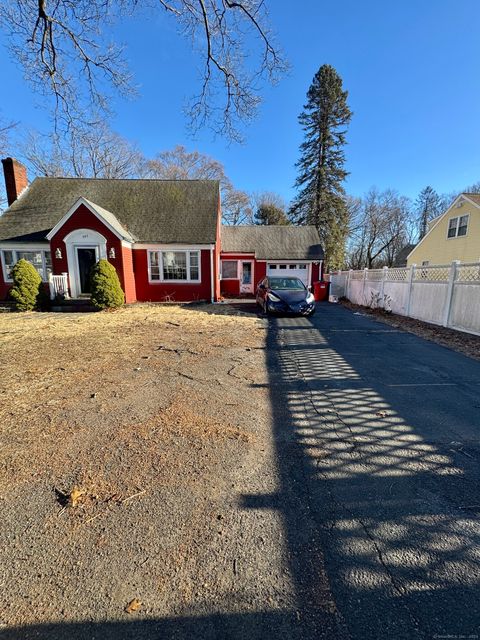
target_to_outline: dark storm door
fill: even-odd
[[[90,292],[90,274],[91,268],[96,264],[96,252],[94,248],[77,248],[77,253],[79,270],[80,286],[80,293],[85,294]]]

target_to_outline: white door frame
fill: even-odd
[[[98,262],[100,258],[100,249],[99,245],[89,244],[91,245],[87,245],[74,245],[75,257],[75,288],[77,292],[77,296],[90,295],[81,291],[80,269],[80,265],[78,255],[78,249],[95,249],[95,261]]]
[[[254,260],[250,259],[246,259],[244,260],[239,260],[239,280],[240,294],[254,294]],[[245,285],[242,281],[243,281],[243,264],[248,262],[251,266],[251,280],[250,284]]]
[[[69,276],[71,297],[76,298],[81,295],[80,273],[77,249],[86,248],[90,249],[94,248],[97,261],[102,258],[106,259],[107,255],[106,238],[98,232],[88,229],[79,229],[71,232],[64,239],[66,247],[67,255],[68,272]]]

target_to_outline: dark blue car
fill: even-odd
[[[314,297],[310,290],[306,287],[300,279],[295,277],[267,277],[258,283],[256,294],[256,299],[257,303],[262,309],[265,314],[297,314],[307,316],[312,315],[315,311],[315,302]]]

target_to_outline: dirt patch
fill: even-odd
[[[411,318],[385,312],[383,309],[372,309],[354,304],[346,300],[341,300],[340,303],[348,309],[372,316],[376,319],[395,328],[398,328],[416,335],[430,341],[437,343],[464,354],[475,359],[480,360],[480,337],[455,330],[442,327]]]
[[[264,593],[282,593],[283,606],[288,601],[287,576],[280,583],[267,571],[246,573],[242,580],[230,570],[248,553],[254,568],[282,553],[273,523],[272,548],[252,549],[244,546],[244,532],[255,527],[256,518],[240,509],[242,493],[271,491],[275,476],[270,430],[265,347],[266,325],[262,319],[225,306],[192,307],[139,305],[111,313],[81,314],[0,314],[1,372],[0,440],[2,455],[0,466],[0,537],[5,543],[2,551],[3,585],[0,600],[0,624],[3,628],[43,622],[116,619],[125,616],[175,616],[235,607],[263,608]],[[126,611],[135,598],[143,604],[138,609]]]

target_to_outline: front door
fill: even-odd
[[[251,261],[241,262],[240,287],[240,294],[253,294],[253,266]]]
[[[96,262],[96,253],[95,248],[77,248],[77,255],[79,272],[80,290],[80,294],[88,294],[91,292],[90,285],[90,273],[92,268]]]

